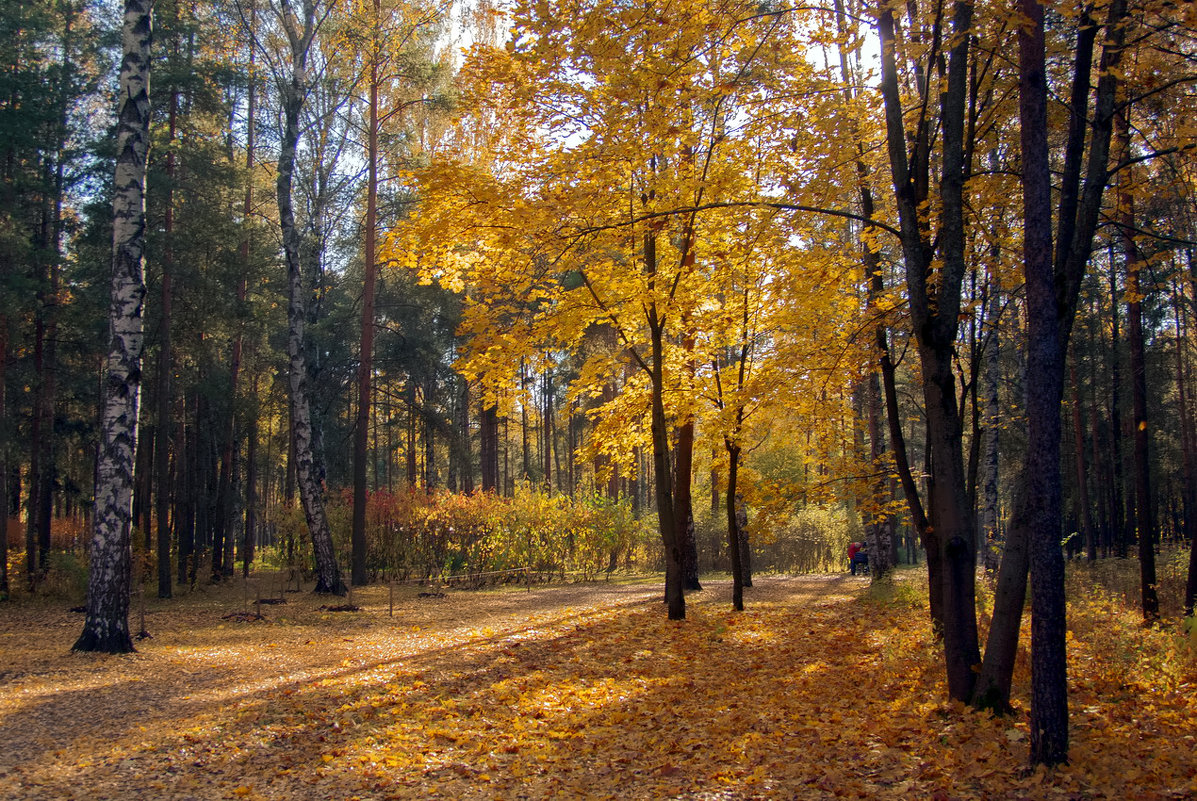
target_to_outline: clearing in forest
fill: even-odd
[[[924,579],[915,571],[881,593],[850,576],[761,577],[747,594],[748,612],[730,612],[728,584],[714,580],[690,597],[687,621],[666,621],[657,584],[615,582],[483,591],[448,591],[441,597],[419,597],[415,588],[398,593],[392,618],[386,586],[355,592],[360,612],[328,612],[315,596],[291,594],[285,605],[263,606],[262,622],[222,617],[244,609],[240,587],[210,588],[173,601],[151,602],[140,653],[124,656],[70,655],[82,620],[64,607],[30,602],[0,608],[0,797],[7,799],[101,799],[676,798],[1190,798],[1197,794],[1193,656],[1174,634],[1138,629],[1120,594],[1094,591],[1072,612],[1072,765],[1053,772],[1026,772],[1025,662],[1016,691],[1022,714],[997,719],[944,701],[941,660],[917,589]]]

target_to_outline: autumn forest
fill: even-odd
[[[0,510],[0,647],[15,660],[0,672],[0,719],[50,733],[41,752],[0,735],[0,785],[12,799],[91,786],[90,799],[140,792],[128,766],[162,797],[318,797],[1183,798],[1197,791],[1191,755],[1197,649],[1197,5],[1169,0],[925,0],[791,4],[774,0],[217,0],[9,0],[0,0]],[[88,697],[118,738],[62,728]],[[110,685],[153,681],[157,700],[122,708]],[[1133,720],[1119,710],[1152,698]]]

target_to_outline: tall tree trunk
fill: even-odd
[[[733,585],[733,610],[744,611],[743,592],[745,585],[745,568],[741,544],[740,519],[738,504],[738,474],[741,451],[740,447],[729,438],[725,438],[725,445],[728,455],[728,475],[726,497],[728,541],[729,554],[731,561]]]
[[[748,524],[748,509],[741,492],[737,494],[736,501],[737,533],[739,546],[743,585],[746,589],[753,586],[750,536]]]
[[[1033,0],[1024,0],[1023,9],[1034,24],[1020,32],[1020,93],[1024,156],[1024,257],[1029,291],[1033,283],[1035,332],[1028,331],[1028,421],[1034,408],[1035,438],[1023,466],[1000,568],[989,636],[973,703],[977,706],[1007,710],[1029,570],[1034,561],[1036,573],[1032,576],[1033,616],[1041,618],[1032,628],[1033,650],[1039,642],[1039,656],[1032,658],[1032,717],[1044,727],[1032,740],[1031,761],[1052,765],[1067,758],[1067,715],[1064,655],[1063,557],[1059,547],[1059,421],[1063,390],[1063,358],[1073,322],[1080,285],[1090,254],[1106,181],[1118,59],[1121,54],[1123,0],[1114,0],[1109,10],[1085,176],[1082,185],[1092,57],[1097,28],[1085,15],[1079,24],[1073,66],[1069,124],[1053,258],[1050,225],[1051,200],[1046,151],[1046,79],[1043,66],[1042,8]],[[1045,321],[1049,295],[1055,324]],[[1054,329],[1056,342],[1037,341]],[[1043,275],[1043,258],[1051,260],[1050,275]]]
[[[482,407],[480,422],[480,455],[482,488],[483,492],[497,492],[499,488],[499,422],[497,404],[487,404]]]
[[[180,585],[187,582],[195,550],[194,505],[192,501],[192,484],[194,480],[195,452],[195,440],[193,431],[186,425],[187,413],[185,396],[180,396],[178,403],[175,464],[174,475],[175,482],[173,519],[176,538],[177,581]]]
[[[542,417],[543,431],[542,448],[543,486],[550,493],[554,487],[552,457],[556,435],[555,429],[554,394],[552,367],[547,366],[543,379],[543,404]]]
[[[358,403],[354,441],[353,464],[353,512],[351,538],[351,583],[357,587],[368,583],[366,559],[367,548],[366,535],[368,429],[372,397],[373,348],[375,317],[378,157],[379,101],[380,20],[381,16],[380,0],[372,0],[373,15],[369,59],[369,96],[367,130],[367,203],[364,233],[364,265],[358,375]]]
[[[1104,490],[1100,485],[1096,493],[1100,523],[1097,527],[1097,535],[1103,556],[1109,556],[1112,542],[1112,505],[1108,488],[1112,481],[1103,451],[1102,431],[1099,415],[1099,392],[1096,376],[1098,366],[1094,360],[1091,378],[1093,389],[1093,398],[1089,408],[1089,422],[1090,434],[1093,444],[1093,457],[1092,474],[1098,477],[1099,485],[1105,484]],[[1095,553],[1091,558],[1097,558]]]
[[[239,257],[242,267],[237,286],[238,311],[241,316],[233,349],[233,369],[230,383],[234,405],[238,390],[238,377],[244,346],[248,275],[252,269],[251,258],[252,228],[249,223],[254,211],[254,180],[257,97],[256,48],[251,44],[249,50],[247,98],[245,170],[246,182],[242,211],[242,234]],[[243,537],[243,577],[247,577],[254,557],[254,544],[256,505],[256,464],[257,410],[256,405],[249,411],[248,430],[247,479]],[[256,37],[256,3],[251,0],[249,4],[251,37]],[[253,397],[256,401],[258,377],[255,373],[253,380]],[[239,443],[233,442],[234,458],[239,455]],[[230,557],[228,564],[229,575],[233,572],[234,564]],[[233,552],[231,542],[228,552],[231,558]]]
[[[683,560],[681,546],[677,536],[677,528],[670,470],[669,434],[663,399],[664,387],[664,327],[655,302],[648,303],[648,321],[651,343],[651,360],[649,364],[653,474],[659,528],[665,553],[666,573],[665,597],[669,620],[685,619],[685,605],[682,569]],[[649,231],[644,238],[644,252],[645,268],[651,280],[655,280],[657,268],[656,235]]]
[[[245,494],[245,529],[242,553],[242,576],[248,578],[255,555],[255,548],[257,529],[257,479],[258,411],[255,403],[249,411],[247,423],[246,487]],[[256,399],[258,391],[258,375],[254,374],[250,395]]]
[[[980,541],[984,550],[983,562],[988,570],[997,570],[997,554],[999,498],[999,468],[1000,414],[999,390],[1001,341],[997,328],[997,314],[998,304],[996,288],[990,286],[989,311],[986,315],[987,324],[991,329],[986,338],[985,355],[985,364],[983,372],[984,394],[984,453],[982,463],[982,471],[980,513]]]
[[[530,462],[531,464],[529,433],[528,405],[531,399],[528,389],[529,381],[525,362],[521,357],[520,370],[520,382],[522,394],[521,401],[521,433],[522,473],[521,478],[526,481],[530,479]]]
[[[176,156],[174,144],[176,135],[179,94],[176,88],[171,89],[168,114],[166,181],[162,270],[160,293],[160,313],[156,420],[159,433],[159,446],[155,452],[158,492],[156,496],[158,586],[158,598],[171,598],[173,593],[171,549],[172,530],[169,512],[171,497],[170,489],[173,485],[170,470],[169,430],[171,423],[173,360],[171,341],[174,260],[173,244],[174,232],[174,186],[176,175]],[[177,441],[176,447],[182,447],[182,441]]]
[[[1111,328],[1110,369],[1110,410],[1111,456],[1113,480],[1110,490],[1112,498],[1115,551],[1121,559],[1127,556],[1128,538],[1126,532],[1129,517],[1125,492],[1122,412],[1121,357],[1120,351],[1121,335],[1120,302],[1118,289],[1116,264],[1111,250],[1109,257],[1109,270],[1108,277],[1111,311],[1110,324]]]
[[[44,350],[45,331],[44,312],[39,308],[35,322],[33,362],[33,370],[36,383],[35,398],[30,423],[29,444],[29,467],[26,491],[25,544],[25,575],[30,589],[35,587],[45,558],[38,558],[41,540],[39,519],[41,508],[39,494],[43,488],[42,475],[43,447],[42,443],[45,420],[41,412],[42,385],[45,381]]]
[[[297,144],[300,136],[300,118],[308,83],[307,60],[316,29],[316,14],[314,4],[305,1],[303,20],[296,20],[289,5],[284,4],[281,15],[291,44],[291,72],[280,81],[284,128],[277,168],[277,197],[288,278],[288,345],[292,427],[297,482],[309,533],[312,538],[317,580],[315,592],[342,595],[347,593],[337,563],[324,503],[324,492],[315,462],[304,329],[306,314],[305,302],[306,294],[302,275],[300,235],[295,223],[292,199],[292,186]]]
[[[1197,600],[1197,518],[1197,490],[1197,464],[1190,470],[1190,460],[1186,458],[1186,493],[1193,503],[1190,508],[1191,514],[1186,516],[1186,536],[1190,551],[1184,599],[1184,608],[1186,617],[1192,617]],[[1193,293],[1193,303],[1197,305],[1197,261],[1194,257],[1194,251],[1190,248],[1186,254],[1188,260],[1190,289]],[[1188,412],[1183,412],[1182,423],[1188,432],[1188,441],[1197,449],[1197,438],[1194,434],[1191,420]]]
[[[471,402],[469,381],[462,377],[460,381],[457,428],[458,433],[453,438],[455,451],[458,455],[459,471],[459,484],[461,492],[468,494],[474,492],[474,486],[472,452],[470,441],[470,412]]]
[[[110,313],[111,339],[107,363],[91,544],[91,554],[86,617],[83,630],[72,650],[122,653],[134,650],[128,627],[128,610],[131,582],[131,502],[138,421],[143,333],[142,310],[145,291],[143,264],[145,233],[144,189],[149,138],[150,105],[149,98],[151,23],[151,6],[147,0],[125,0],[117,136],[117,157],[114,180],[112,286]]]
[[[884,473],[886,446],[884,439],[882,423],[882,404],[880,380],[877,372],[872,371],[865,380],[865,401],[870,448],[869,454],[870,462],[877,474],[876,479],[871,482],[872,490],[878,501],[887,496],[889,486]],[[871,541],[870,568],[871,582],[885,578],[893,566],[895,549],[892,517],[884,512],[870,513]]]
[[[405,469],[408,487],[414,489],[418,484],[416,445],[417,438],[416,431],[416,418],[417,391],[414,378],[409,376],[407,380],[408,412],[406,432]]]
[[[216,486],[211,516],[212,542],[210,580],[214,583],[220,582],[224,575],[223,565],[226,542],[231,522],[231,479],[232,457],[231,449],[226,451],[223,440],[230,433],[221,431],[222,442],[219,446],[219,457]],[[232,410],[228,409],[231,423]]]
[[[9,600],[8,547],[8,526],[10,507],[8,496],[9,480],[8,460],[9,456],[10,436],[7,424],[6,391],[6,369],[8,357],[8,317],[0,311],[0,602]]]
[[[1125,258],[1128,306],[1127,328],[1132,384],[1135,507],[1140,569],[1142,610],[1145,621],[1152,623],[1159,619],[1159,603],[1156,585],[1156,572],[1154,546],[1155,528],[1152,506],[1149,454],[1150,433],[1147,415],[1146,372],[1142,307],[1143,293],[1141,275],[1144,264],[1134,239],[1134,208],[1133,167],[1127,166],[1119,176],[1118,211],[1121,244]],[[1116,118],[1121,152],[1126,159],[1131,159],[1129,109],[1125,106]]]
[[[676,445],[674,451],[674,485],[673,489],[676,533],[680,546],[682,555],[683,589],[691,591],[701,591],[702,587],[699,577],[692,499],[693,452],[695,429],[694,418],[690,418],[678,428]]]
[[[1044,9],[1038,0],[1021,0],[1021,11],[1032,24],[1019,30],[1020,118],[1023,186],[1024,268],[1027,304],[1027,408],[1028,440],[1023,498],[1026,504],[1025,521],[1030,531],[1032,605],[1031,762],[1053,766],[1068,760],[1068,725],[1066,666],[1066,621],[1063,556],[1060,545],[1062,502],[1060,467],[1061,407],[1063,396],[1064,348],[1053,267],[1052,192],[1048,150],[1047,107],[1048,90],[1045,60]]]
[[[143,417],[141,421],[141,430],[138,437],[138,447],[135,464],[135,475],[137,479],[134,486],[133,509],[133,527],[140,526],[143,537],[142,544],[147,558],[153,546],[152,527],[153,490],[152,483],[152,465],[154,464],[157,432],[154,426],[148,425]]]
[[[1074,356],[1070,371],[1073,394],[1073,426],[1076,486],[1074,507],[1078,519],[1081,523],[1084,543],[1088,559],[1092,561],[1096,559],[1096,542],[1088,489],[1088,463],[1085,457],[1085,434],[1084,413],[1081,397],[1081,390]]]
[[[438,483],[436,464],[435,427],[431,416],[432,412],[435,383],[435,379],[429,375],[426,381],[423,394],[425,410],[423,431],[424,439],[424,483],[426,490],[432,491]]]
[[[76,71],[71,61],[74,50],[76,8],[68,4],[58,9],[63,15],[59,50],[58,81],[51,88],[57,104],[52,156],[44,160],[45,171],[41,219],[36,260],[44,264],[38,295],[39,304],[35,324],[35,349],[36,381],[31,442],[30,509],[28,523],[37,542],[37,569],[43,572],[47,569],[49,552],[52,545],[53,490],[55,474],[55,417],[58,366],[57,359],[59,290],[62,246],[65,163],[70,113],[67,97],[70,91],[63,83]]]

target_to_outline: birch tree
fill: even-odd
[[[96,495],[91,540],[91,563],[84,629],[72,650],[122,653],[134,650],[128,627],[131,562],[132,495],[140,397],[141,363],[144,340],[142,315],[145,292],[143,265],[145,234],[145,182],[150,116],[149,82],[150,78],[151,9],[150,0],[125,0],[118,109],[117,156],[114,178],[112,271],[109,350],[105,373],[101,434],[96,471]]]
[[[289,384],[296,478],[315,557],[317,578],[316,592],[343,595],[347,592],[337,563],[324,501],[324,490],[315,460],[305,343],[306,291],[303,277],[300,233],[296,225],[292,193],[297,149],[301,134],[300,119],[310,86],[308,61],[323,13],[315,0],[300,0],[297,8],[288,0],[272,6],[288,45],[275,73],[279,93],[283,126],[277,170],[276,190],[285,261],[287,266]]]

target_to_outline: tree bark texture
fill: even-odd
[[[686,591],[700,591],[702,587],[699,578],[699,574],[692,502],[693,453],[695,432],[694,420],[690,419],[678,427],[677,442],[674,452],[674,504],[677,535],[682,552],[683,586]]]
[[[968,167],[964,147],[964,121],[972,4],[958,1],[952,5],[950,37],[952,42],[946,61],[946,84],[940,98],[941,146],[939,194],[942,207],[934,237],[923,209],[930,180],[930,132],[923,125],[915,132],[912,156],[907,153],[908,139],[898,87],[893,7],[883,3],[878,6],[878,27],[881,40],[881,91],[885,109],[888,156],[898,210],[912,329],[917,340],[927,424],[928,453],[931,463],[928,514],[930,524],[921,530],[927,554],[932,610],[943,636],[949,696],[966,702],[971,696],[980,659],[975,608],[975,547],[962,453],[962,421],[956,398],[953,366],[965,262],[963,186]]]
[[[1120,237],[1125,260],[1128,302],[1127,328],[1132,384],[1133,438],[1133,461],[1136,527],[1140,568],[1141,603],[1144,620],[1149,623],[1157,621],[1160,615],[1154,550],[1155,524],[1153,513],[1149,453],[1150,434],[1147,413],[1146,361],[1144,341],[1142,272],[1145,266],[1134,238],[1134,205],[1132,168],[1127,167],[1121,176],[1118,203],[1118,216],[1122,228]],[[1130,158],[1130,139],[1129,110],[1125,109],[1118,116],[1120,151],[1126,158]]]
[[[8,544],[9,501],[8,497],[9,479],[8,463],[10,440],[6,412],[6,369],[8,357],[8,317],[0,312],[0,601],[9,601]]]
[[[1051,766],[1068,760],[1068,721],[1066,663],[1066,620],[1063,555],[1060,544],[1062,499],[1060,467],[1061,419],[1065,353],[1056,291],[1051,224],[1052,193],[1047,131],[1048,88],[1045,61],[1044,9],[1038,0],[1022,0],[1021,11],[1033,23],[1019,30],[1020,116],[1023,190],[1024,268],[1027,309],[1027,409],[1028,441],[1024,479],[1025,520],[1030,536],[1032,601],[1031,762]]]
[[[740,555],[742,582],[745,588],[753,587],[751,550],[747,504],[745,503],[742,492],[738,492],[735,499],[736,505],[737,535]]]
[[[83,631],[72,650],[120,653],[134,650],[127,623],[131,580],[131,530],[133,474],[139,411],[143,332],[145,213],[144,193],[150,122],[151,10],[150,0],[125,0],[122,33],[122,61],[119,84],[117,154],[114,177],[112,278],[110,314],[110,345],[105,370],[104,394],[97,468],[86,616]]]
[[[164,236],[160,293],[159,338],[156,421],[159,434],[159,446],[155,452],[155,471],[159,490],[156,496],[158,588],[158,598],[171,598],[173,593],[171,549],[172,534],[169,514],[171,490],[169,431],[171,420],[173,361],[171,342],[174,259],[173,255],[174,213],[173,191],[176,174],[176,157],[174,146],[179,100],[179,92],[172,88],[169,102],[168,117],[165,209],[164,214]]]
[[[483,492],[497,492],[499,488],[499,422],[497,405],[489,404],[483,407],[480,418],[480,455],[482,488]]]
[[[992,619],[974,705],[1001,710],[1008,709],[1029,568],[1036,559],[1044,560],[1038,567],[1039,584],[1031,592],[1039,594],[1043,617],[1038,635],[1043,646],[1038,677],[1041,695],[1036,713],[1049,728],[1033,736],[1032,760],[1052,764],[1067,758],[1066,708],[1062,677],[1063,558],[1059,548],[1059,507],[1054,522],[1047,521],[1043,504],[1058,504],[1060,403],[1063,396],[1063,364],[1083,274],[1089,258],[1105,185],[1114,104],[1115,68],[1121,53],[1125,0],[1114,0],[1109,11],[1089,144],[1088,162],[1083,184],[1081,180],[1090,87],[1090,68],[1097,29],[1084,18],[1078,28],[1063,179],[1058,200],[1057,230],[1051,276],[1043,277],[1040,263],[1024,265],[1025,274],[1035,280],[1035,304],[1045,303],[1043,281],[1049,282],[1054,311],[1056,344],[1036,342],[1035,337],[1054,327],[1037,319],[1035,333],[1028,332],[1028,376],[1035,376],[1034,399],[1028,385],[1028,416],[1034,406],[1036,431],[1051,437],[1053,424],[1042,418],[1054,415],[1056,459],[1053,463],[1043,450],[1047,443],[1034,440],[1021,474],[999,573]],[[1043,163],[1024,166],[1035,186],[1033,193],[1024,186],[1024,203],[1049,205],[1024,208],[1024,218],[1037,227],[1050,224],[1051,194],[1041,185],[1047,180],[1045,143],[1023,141]],[[1020,39],[1020,58],[1028,59],[1025,69],[1034,75],[1020,89],[1029,95],[1047,92],[1033,81],[1046,81],[1034,51],[1043,45]],[[1025,115],[1023,135],[1046,139],[1046,119],[1037,108],[1019,109]],[[1024,248],[1038,260],[1053,252],[1049,227],[1045,246],[1043,231],[1035,230]],[[1024,7],[1037,15],[1036,28],[1042,27],[1042,10],[1031,0]],[[1057,373],[1042,381],[1039,372],[1056,368]],[[1054,474],[1057,494],[1043,480]],[[1034,315],[1046,315],[1048,311],[1036,304]],[[1032,105],[1045,104],[1045,99],[1035,97]],[[1051,358],[1059,359],[1055,368],[1048,363]],[[1042,40],[1042,29],[1033,34]],[[1031,294],[1028,284],[1028,315]]]
[[[238,302],[243,313],[247,297],[247,277],[252,270],[251,259],[252,229],[249,223],[254,209],[255,128],[257,105],[256,49],[252,44],[249,48],[246,124],[246,183],[242,211],[242,235],[239,258],[243,269],[237,287]],[[247,426],[247,477],[245,497],[245,513],[242,549],[243,577],[247,578],[254,558],[254,548],[257,482],[256,458],[257,410],[256,406],[249,411]],[[244,326],[240,326],[234,346],[235,362],[239,368],[244,340]],[[251,36],[256,36],[257,24],[256,2],[249,2]],[[254,374],[252,398],[257,398],[258,375]],[[237,391],[237,382],[235,378],[231,381],[234,399]]]
[[[665,597],[669,619],[679,620],[685,618],[685,605],[682,568],[683,562],[681,544],[678,540],[669,459],[669,435],[663,400],[664,384],[664,324],[660,319],[655,302],[649,301],[648,318],[651,341],[650,381],[651,387],[651,426],[653,470],[659,529],[665,553],[666,571]],[[644,254],[646,269],[650,276],[656,274],[656,235],[650,232],[644,236]]]
[[[289,379],[296,479],[314,552],[318,593],[344,595],[347,591],[340,575],[324,503],[324,491],[315,461],[305,348],[306,297],[301,266],[300,235],[295,222],[292,197],[293,174],[300,131],[300,116],[307,88],[307,60],[315,32],[315,10],[311,2],[304,2],[304,20],[296,20],[286,5],[282,15],[291,47],[291,72],[280,81],[284,129],[278,162],[277,197],[288,280],[288,334]]]
[[[865,409],[870,445],[870,462],[878,475],[871,483],[873,493],[878,502],[888,494],[888,483],[884,475],[885,455],[885,444],[882,432],[882,405],[880,381],[877,372],[873,370],[865,380]],[[894,565],[893,519],[885,512],[869,514],[869,527],[871,544],[870,563],[871,582],[884,579]]]
[[[371,40],[367,135],[367,203],[364,236],[364,265],[358,375],[358,404],[354,438],[353,465],[353,512],[351,538],[351,583],[356,586],[363,586],[368,582],[366,558],[367,545],[366,536],[368,434],[371,405],[375,311],[378,159],[379,59],[381,54],[376,26]],[[373,0],[374,24],[380,21],[380,0]]]
[[[725,445],[729,458],[728,477],[726,495],[727,524],[729,556],[731,560],[733,584],[733,610],[744,611],[743,590],[745,585],[744,576],[744,569],[737,499],[737,483],[741,449],[730,439],[725,438]]]
[[[1188,444],[1185,456],[1185,496],[1188,501],[1185,520],[1185,537],[1190,550],[1184,600],[1183,604],[1186,617],[1192,617],[1197,603],[1197,474],[1197,465],[1192,464],[1197,454],[1193,454],[1193,450],[1197,448],[1197,437],[1194,433],[1192,422],[1185,399],[1188,395],[1182,395],[1181,411],[1182,415],[1182,424],[1186,433],[1185,440]],[[1190,274],[1189,281],[1190,287],[1194,294],[1193,302],[1197,304],[1197,262],[1191,249],[1188,254]],[[1178,343],[1178,363],[1184,362]],[[1184,373],[1183,367],[1178,367],[1178,371]],[[1186,385],[1182,379],[1181,386]]]
[[[984,548],[983,561],[987,570],[996,570],[998,566],[996,546],[998,535],[999,509],[999,433],[1001,410],[999,398],[999,362],[1002,343],[996,327],[998,303],[996,291],[992,287],[989,301],[990,311],[986,314],[987,323],[992,329],[986,338],[985,363],[982,374],[984,386],[983,399],[984,439],[980,496],[980,534],[978,540]]]
[[[1096,548],[1095,535],[1088,490],[1088,464],[1086,460],[1084,412],[1082,404],[1079,379],[1074,358],[1070,373],[1073,395],[1073,428],[1075,463],[1075,511],[1082,530],[1084,545],[1088,560],[1096,560]]]
[[[258,478],[257,461],[258,413],[256,406],[250,409],[247,424],[246,484],[245,497],[246,510],[245,515],[245,526],[242,556],[242,578],[248,578],[255,555],[255,549],[257,529],[257,484]],[[256,399],[258,390],[258,376],[254,375],[251,394]]]

